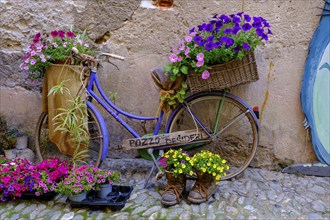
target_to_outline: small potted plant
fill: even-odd
[[[16,158],[16,150],[15,148],[17,140],[15,136],[11,130],[7,131],[2,129],[0,136],[0,147],[4,149],[4,153],[7,159],[12,159]]]
[[[214,193],[221,178],[221,177],[226,175],[226,171],[229,170],[229,166],[227,164],[226,160],[222,159],[219,155],[206,150],[202,150],[201,152],[195,154],[191,159],[193,166],[194,170],[197,175],[197,179],[193,187],[188,196],[188,200],[194,203],[200,203],[204,202]]]
[[[163,155],[159,162],[161,165],[161,167],[165,172],[167,180],[167,185],[164,191],[161,192],[162,197],[161,201],[163,205],[169,206],[174,205],[180,202],[182,194],[185,190],[186,186],[186,175],[193,175],[192,166],[193,164],[190,157],[186,152],[181,149],[176,150],[170,149]]]
[[[76,202],[80,202],[86,199],[87,193],[88,191],[95,190],[96,179],[94,176],[94,172],[96,172],[98,168],[91,166],[82,165],[82,166],[75,168],[74,168],[70,171],[68,176],[59,183],[57,185],[55,189],[55,192],[61,193],[67,195],[68,195],[70,201]]]
[[[112,187],[113,183],[118,181],[120,178],[120,172],[116,171],[107,170],[96,168],[96,172],[94,172],[94,176],[96,180],[95,188],[96,194],[97,197],[102,199],[106,198],[109,193],[112,192]]]

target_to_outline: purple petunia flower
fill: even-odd
[[[226,41],[226,48],[227,48],[231,47],[234,43],[234,40],[232,38],[228,38]]]
[[[256,29],[256,32],[258,36],[262,37],[264,33],[264,30],[260,28]]]
[[[238,53],[240,50],[240,46],[236,46],[234,49],[234,52]]]
[[[232,30],[232,34],[235,35],[241,30],[240,26],[239,25],[235,25]]]
[[[213,30],[213,25],[211,24],[207,24],[204,29],[206,32],[212,32]]]
[[[202,41],[203,39],[201,36],[197,35],[195,36],[194,36],[193,40],[198,43]]]
[[[185,164],[185,160],[181,160],[181,164]]]
[[[251,21],[251,17],[249,15],[245,14],[244,17],[244,18],[246,22],[250,22]]]
[[[242,21],[241,20],[239,17],[235,16],[233,18],[233,22],[237,24],[238,24]]]
[[[242,47],[246,50],[250,50],[250,48],[249,44],[248,44],[244,42],[243,44],[242,42]]]
[[[213,44],[213,48],[217,48],[221,46],[222,44],[222,42],[220,41],[218,41]]]
[[[199,31],[204,31],[206,27],[206,24],[204,23],[202,24],[197,26]]]
[[[212,42],[208,42],[205,46],[205,48],[208,52],[209,51],[213,49],[213,43]]]
[[[245,12],[238,12],[237,15],[241,17],[243,16],[241,15]]]
[[[224,29],[223,33],[224,31],[224,34],[230,34],[231,33],[231,29],[229,28],[225,28],[227,29]]]
[[[206,40],[208,42],[213,42],[214,38],[214,36],[213,35],[209,36]]]
[[[246,23],[242,25],[242,30],[246,32],[247,31],[248,31],[253,27],[248,23]]]

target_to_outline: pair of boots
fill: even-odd
[[[217,186],[213,177],[213,176],[207,173],[197,173],[197,179],[194,185],[187,198],[190,202],[199,204],[207,201],[214,193],[217,188]],[[166,172],[167,184],[165,190],[161,192],[162,197],[161,201],[163,205],[170,206],[180,203],[183,197],[183,193],[185,192],[186,184],[186,175],[179,175],[176,179],[170,172]]]

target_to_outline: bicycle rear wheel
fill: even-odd
[[[70,156],[64,155],[62,154],[56,145],[49,140],[49,130],[48,126],[49,120],[47,113],[41,113],[37,125],[35,132],[35,137],[36,141],[35,146],[39,162],[46,158],[52,158],[57,157],[68,161],[72,159]],[[88,108],[88,129],[90,137],[89,138],[89,144],[87,150],[89,151],[86,153],[87,157],[83,161],[88,164],[92,164],[95,166],[99,166],[101,162],[101,158],[103,149],[103,134],[98,119],[92,111],[92,110]]]
[[[196,124],[196,120],[193,119],[192,115],[203,124],[206,129],[211,135],[211,142],[208,144],[193,144],[182,148],[187,149],[193,154],[204,149],[219,154],[222,158],[226,160],[230,168],[227,172],[226,176],[222,177],[222,180],[229,179],[236,176],[245,170],[255,156],[258,144],[258,127],[257,120],[253,112],[248,105],[238,98],[228,93],[224,96],[222,92],[203,92],[187,98],[186,102],[178,106],[171,115],[166,126],[166,132],[171,132],[196,129],[196,125],[198,126],[198,130],[202,132],[202,127]],[[216,121],[218,109],[222,109],[219,115],[218,124]],[[224,104],[221,105],[222,99]]]

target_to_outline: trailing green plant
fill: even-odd
[[[89,143],[89,133],[87,127],[88,123],[86,119],[87,119],[87,107],[86,103],[79,94],[74,96],[70,90],[64,84],[69,80],[64,80],[58,84],[52,87],[49,91],[48,96],[57,94],[64,95],[65,93],[69,96],[68,103],[68,107],[57,108],[57,110],[59,113],[55,115],[53,119],[55,128],[54,132],[59,131],[64,133],[66,132],[70,134],[70,138],[75,145],[76,146],[73,155],[71,159],[75,167],[77,163],[82,162],[88,157],[88,152],[87,147]]]

